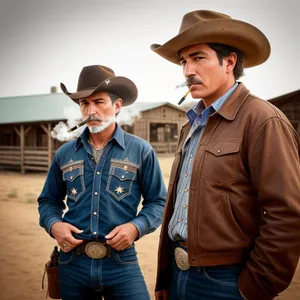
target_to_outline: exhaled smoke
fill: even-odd
[[[81,113],[79,109],[79,105],[78,107],[70,106],[71,107],[64,108],[64,116],[67,120],[67,122],[66,123],[62,121],[57,124],[53,129],[51,133],[52,138],[56,139],[62,142],[71,140],[78,137],[81,134],[85,127],[84,126],[70,133],[67,132],[68,129],[71,128],[77,124],[81,119]]]
[[[73,139],[79,137],[83,131],[87,127],[84,125],[75,130],[70,133],[67,131],[71,128],[77,125],[82,119],[80,110],[78,105],[78,109],[72,107],[68,107],[64,109],[64,115],[67,120],[66,123],[62,121],[57,124],[53,129],[51,133],[52,138],[56,139],[62,142],[68,141]],[[136,119],[140,118],[140,113],[137,111],[127,107],[123,107],[120,112],[116,118],[116,122],[117,122],[121,125],[133,125]]]
[[[123,107],[118,115],[117,114],[116,121],[121,125],[128,125],[132,126],[135,121],[136,120],[140,118],[140,114],[138,110],[128,107]]]

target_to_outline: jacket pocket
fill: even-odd
[[[220,185],[236,180],[238,177],[238,161],[240,149],[240,143],[227,141],[218,141],[209,143],[205,148],[205,155],[203,163],[202,177],[215,183]]]
[[[223,212],[222,214],[224,217],[224,221],[221,223],[224,224],[224,228],[227,229],[228,233],[230,233],[230,232],[234,235],[238,237],[238,239],[245,241],[249,240],[248,236],[246,235],[237,222],[234,216],[229,197],[227,193],[222,193],[221,196],[222,205],[221,207]],[[226,227],[225,223],[226,224],[228,225]]]
[[[61,167],[63,178],[67,185],[67,192],[68,198],[73,199],[71,200],[77,201],[81,195],[85,192],[84,171],[84,161],[82,160],[80,161],[75,161]]]
[[[111,160],[110,167],[106,189],[107,192],[111,195],[118,201],[122,200],[122,199],[131,194],[132,186],[136,176],[138,166],[132,163],[118,160]]]

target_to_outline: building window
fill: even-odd
[[[150,143],[153,142],[176,142],[178,137],[178,133],[177,124],[169,124],[155,123],[151,123],[150,126]]]

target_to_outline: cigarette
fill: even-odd
[[[82,126],[88,122],[88,119],[81,121],[80,123],[73,127],[67,130],[69,131],[66,132],[70,133]]]
[[[180,100],[178,103],[179,106],[186,98],[190,92],[190,88]]]

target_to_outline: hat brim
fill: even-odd
[[[217,43],[231,46],[241,51],[244,56],[244,67],[247,68],[259,65],[266,61],[269,58],[271,49],[269,41],[263,33],[256,27],[248,23],[242,21],[231,19],[216,19],[195,24],[162,45],[155,44],[151,45],[151,50],[166,59],[176,64],[179,64],[179,51],[185,47],[197,44]]]
[[[122,102],[123,106],[127,106],[135,102],[138,95],[138,91],[136,85],[129,79],[125,77],[119,76],[113,76],[100,83],[97,87],[89,89],[83,90],[73,93],[68,92],[66,86],[62,83],[60,84],[62,91],[74,101],[78,104],[79,103],[79,99],[86,98],[93,94],[97,92],[110,92],[115,94],[122,98]]]

